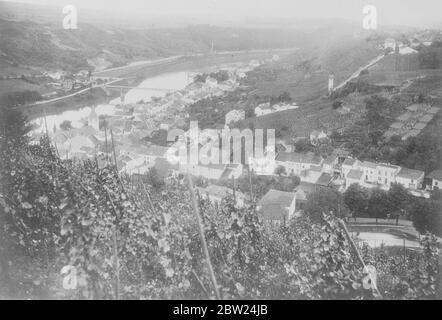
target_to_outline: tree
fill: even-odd
[[[301,139],[300,139],[295,142],[295,147],[297,152],[305,152],[310,151],[314,148],[313,147],[310,142],[309,139],[305,138]]]
[[[362,217],[367,214],[368,203],[369,199],[369,195],[366,189],[357,184],[353,184],[344,192],[344,201],[348,208],[355,218],[358,216]]]
[[[275,170],[275,174],[279,176],[286,175],[286,168],[283,166],[279,165]]]
[[[338,217],[346,217],[348,214],[348,209],[341,194],[337,191],[333,189],[329,188],[322,188],[308,195],[307,200],[305,207],[305,211],[313,222],[322,222],[323,214],[332,214]]]
[[[67,120],[64,120],[60,125],[60,129],[65,130],[63,131],[67,131],[71,129],[72,129],[71,121]]]
[[[389,205],[396,220],[396,226],[398,223],[399,217],[406,215],[405,214],[405,210],[409,203],[411,196],[402,184],[394,183],[391,187],[387,194],[388,198],[390,204]]]
[[[433,233],[437,236],[442,236],[442,201],[437,200],[425,199],[416,199],[411,205],[409,209],[410,214],[413,224],[417,231],[423,234],[427,232]]]
[[[387,193],[384,191],[380,189],[374,189],[371,193],[368,203],[368,207],[367,212],[370,217],[376,219],[376,223],[377,223],[379,218],[380,219],[386,218],[390,210],[389,205],[390,205]]]
[[[337,109],[341,107],[343,103],[343,102],[339,100],[335,100],[334,102],[333,100],[332,107],[333,109]]]

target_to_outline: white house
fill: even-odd
[[[225,117],[225,124],[228,125],[231,123],[237,122],[245,119],[245,111],[243,110],[232,110],[228,112]]]
[[[399,172],[396,177],[396,182],[403,185],[405,188],[413,190],[421,188],[423,182],[424,176],[424,172],[419,170],[415,170],[406,168],[402,168]]]
[[[396,182],[396,177],[397,173],[401,170],[401,167],[393,165],[380,163],[376,165],[377,177],[377,183],[381,185],[383,187],[387,189],[389,189],[392,184]]]
[[[327,135],[324,131],[319,131],[315,130],[310,133],[310,140],[311,144],[315,146],[328,140],[328,136]]]
[[[434,190],[442,189],[442,170],[434,170],[436,171],[432,171],[428,176],[428,178],[432,180],[431,185],[431,189]]]
[[[274,112],[272,106],[271,108],[270,103],[265,103],[258,105],[255,109],[255,116],[258,116],[256,117],[262,116],[273,113]]]
[[[271,189],[264,196],[257,204],[257,210],[261,213],[264,220],[271,222],[282,223],[289,220],[294,216],[296,208],[296,194],[292,192],[285,192],[277,190]]]

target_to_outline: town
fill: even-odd
[[[162,1],[107,0],[106,7],[99,1],[79,0],[68,6],[41,0],[0,1],[0,299],[47,300],[174,300],[163,311],[168,315],[213,316],[232,313],[249,314],[261,306],[257,315],[275,316],[278,310],[271,301],[248,305],[235,300],[292,300],[436,300],[442,298],[442,41],[441,2],[408,0],[406,4],[377,3],[363,8],[352,0],[330,1],[320,0]],[[210,306],[192,300],[211,300]]]

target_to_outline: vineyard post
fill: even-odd
[[[250,165],[249,163],[248,172],[249,179],[250,193],[250,201],[253,202],[253,191],[252,187],[251,174]]]
[[[113,154],[115,165],[116,171],[118,174],[118,167],[116,154],[114,142],[113,133],[112,129],[110,129],[111,139],[111,143]]]
[[[344,221],[341,219],[338,220],[347,238],[350,243],[352,248],[355,252],[359,261],[362,265],[365,271],[367,268],[359,251],[356,245],[350,235]],[[374,288],[378,297],[382,298],[382,296],[376,285],[374,285]],[[375,283],[372,278],[370,272],[369,275],[372,284],[376,284]]]
[[[214,289],[216,297],[219,301],[221,299],[218,286],[213,267],[211,261],[206,241],[204,232],[204,228],[202,219],[197,201],[193,184],[190,174],[188,174],[187,177],[188,181],[188,185],[190,190],[192,201],[193,206],[199,228],[200,238],[201,236],[202,245],[207,264],[208,266],[211,279]]]
[[[112,234],[113,246],[112,244],[113,250],[113,254],[115,278],[115,286],[114,288],[115,300],[119,300],[120,291],[120,287],[119,266],[118,252],[117,237],[117,231],[115,226],[113,226]]]

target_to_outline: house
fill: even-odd
[[[296,194],[292,192],[285,192],[277,190],[271,189],[264,196],[257,204],[257,209],[261,214],[264,220],[270,222],[283,223],[287,221],[293,217],[295,213],[296,207]]]
[[[264,103],[259,105],[255,108],[255,116],[260,117],[258,116],[262,116],[273,113],[274,112],[272,106],[271,108],[269,101],[268,103]]]
[[[310,133],[310,141],[312,145],[316,146],[320,144],[328,141],[328,137],[326,133],[324,131],[320,131],[314,130],[314,131]]]
[[[356,167],[359,161],[355,159],[351,158],[347,157],[342,164],[342,172],[344,176],[347,176],[348,172]]]
[[[423,182],[424,176],[424,172],[419,170],[415,170],[406,168],[402,168],[399,172],[396,177],[396,182],[403,185],[405,188],[415,190],[421,188]]]
[[[386,38],[388,39],[385,39],[384,45],[384,49],[391,48],[389,49],[395,50],[396,46],[396,42],[395,39],[391,38]]]
[[[367,161],[363,161],[359,163],[358,169],[364,173],[364,182],[367,184],[373,184],[377,183],[377,177],[376,168],[377,168],[375,163]]]
[[[247,197],[241,192],[237,190],[233,191],[232,189],[225,187],[212,184],[208,184],[210,185],[205,188],[197,188],[199,193],[201,197],[207,196],[212,203],[220,203],[224,198],[233,196],[233,194],[235,195],[236,205],[239,207],[244,207]]]
[[[120,149],[120,156],[127,156],[134,160],[128,162],[123,170],[129,172],[140,169],[141,166],[145,166],[145,171],[154,166],[157,159],[160,158],[165,158],[168,148],[166,147],[156,145],[146,146],[129,146],[123,145]]]
[[[347,190],[351,185],[355,183],[362,186],[364,178],[364,173],[362,170],[352,169],[345,175],[345,185]]]
[[[245,119],[245,111],[243,110],[232,110],[228,112],[225,117],[225,124],[228,125],[231,123],[237,122]]]
[[[276,166],[281,166],[285,168],[287,176],[288,175],[292,174],[300,176],[307,174],[304,172],[312,168],[312,166],[322,166],[323,161],[322,157],[318,156],[311,152],[306,153],[290,152],[279,152],[275,160]]]
[[[442,189],[442,170],[433,170],[428,176],[429,179],[431,179],[431,190],[437,190]]]
[[[301,174],[300,178],[302,182],[303,181],[312,183],[316,183],[323,172],[322,171],[322,166],[316,166],[312,165],[308,170],[304,170]]]
[[[328,174],[330,173],[323,172],[319,178],[317,179],[316,184],[317,185],[321,187],[328,187],[331,183],[332,179],[332,175]]]
[[[232,163],[227,165],[225,170],[221,178],[222,179],[233,179],[231,178],[237,179],[241,177],[243,173],[243,166],[242,164]]]
[[[284,104],[286,103],[282,103],[280,104],[276,104],[272,106],[273,112],[279,112],[289,110],[296,109],[300,107],[296,105]]]

